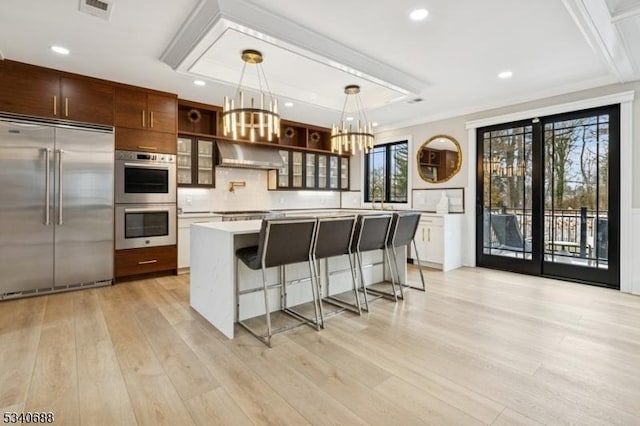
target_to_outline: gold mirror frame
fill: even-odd
[[[425,181],[431,183],[443,183],[448,181],[460,171],[462,162],[462,151],[459,142],[451,136],[440,134],[432,137],[422,144],[416,155],[416,162],[419,175]],[[438,165],[434,162],[432,165],[429,161],[425,162],[423,149],[424,151],[426,149],[428,144],[438,139],[445,139],[453,143],[457,155],[456,159],[445,159],[445,161],[452,161],[453,166],[447,176],[441,179],[437,175],[440,167],[439,163],[442,160],[438,159]],[[429,170],[433,173],[428,173]]]

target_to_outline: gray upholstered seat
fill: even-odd
[[[362,292],[364,293],[364,300],[365,310],[368,310],[367,286],[365,284],[363,271],[365,266],[363,264],[362,253],[375,250],[383,250],[383,264],[386,263],[390,273],[392,292],[388,294],[371,290],[372,292],[377,293],[383,296],[388,295],[397,301],[395,285],[395,280],[390,260],[387,243],[392,220],[392,214],[375,214],[359,215],[357,221],[352,246],[352,251],[356,253],[356,259],[358,267]]]
[[[321,323],[318,304],[317,287],[315,281],[312,253],[316,230],[317,222],[316,218],[285,218],[283,219],[265,219],[262,223],[257,246],[239,249],[236,253],[236,260],[240,260],[248,267],[253,270],[261,270],[263,285],[260,289],[264,294],[265,314],[267,333],[263,335],[258,333],[244,321],[239,321],[240,296],[246,293],[257,291],[254,289],[240,291],[236,281],[237,322],[267,345],[271,347],[271,338],[274,333],[271,324],[271,313],[268,296],[268,289],[275,286],[267,284],[266,275],[266,268],[281,267],[280,275],[282,282],[275,285],[281,288],[282,311],[291,316],[318,329]],[[288,307],[285,288],[287,284],[284,278],[284,266],[302,262],[307,262],[309,267],[309,278],[315,313],[315,318],[308,318]]]
[[[420,259],[415,241],[415,237],[419,224],[421,215],[419,212],[407,211],[405,212],[398,212],[394,213],[388,238],[387,245],[391,248],[394,260],[393,264],[396,269],[396,277],[400,285],[401,295],[403,298],[402,291],[403,286],[414,288],[425,292],[426,289],[422,268],[420,263]],[[403,248],[412,243],[413,242],[422,285],[422,287],[411,286],[406,283],[401,283],[400,278],[399,266],[398,261],[397,248]]]
[[[356,215],[350,216],[319,218],[313,252],[314,264],[317,268],[317,260],[338,256],[348,256],[353,289],[355,300],[352,304],[344,300],[332,296],[330,288],[330,277],[328,273],[326,277],[327,287],[327,296],[323,299],[328,302],[361,314],[361,309],[359,301],[355,272],[353,265],[351,245],[352,243],[356,221]],[[320,284],[320,279],[318,271],[316,269],[316,276],[318,280],[319,288],[321,317],[324,323],[324,312],[322,304],[322,288]]]

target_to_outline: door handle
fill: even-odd
[[[65,97],[65,116],[68,117],[69,115],[69,98],[67,97]]]
[[[146,111],[143,109],[141,114],[142,118],[142,126],[143,128],[146,127]]]
[[[57,114],[57,97],[55,94],[53,97],[53,115],[56,116]]]
[[[58,225],[63,225],[63,179],[62,172],[63,168],[62,166],[63,152],[62,148],[57,150],[58,156]]]
[[[153,128],[154,120],[154,114],[152,110],[150,113],[150,128]]]
[[[50,226],[50,157],[51,149],[47,148],[44,149],[45,155],[45,225]]]
[[[425,237],[424,228],[422,228],[422,239],[423,243],[425,241]]]
[[[428,242],[430,242],[430,232],[431,228],[428,228]]]
[[[141,149],[153,150],[154,151],[158,149],[157,147],[149,146],[143,146],[139,145],[137,146],[140,150]]]
[[[152,260],[144,261],[140,261],[139,260],[138,265],[153,264],[158,262],[157,258]]]

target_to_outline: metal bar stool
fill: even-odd
[[[314,266],[316,269],[316,277],[318,284],[318,293],[320,296],[320,313],[323,327],[325,318],[322,300],[339,307],[350,310],[361,315],[361,307],[358,292],[356,274],[352,257],[352,250],[351,246],[356,224],[356,215],[350,216],[319,218],[314,246],[312,253]],[[318,272],[318,259],[328,259],[329,257],[342,256],[347,254],[349,262],[349,269],[351,273],[353,293],[356,300],[352,303],[338,298],[331,295],[330,284],[330,275],[327,267],[326,281],[327,283],[327,296],[322,299],[322,286],[320,282],[320,275]]]
[[[369,291],[382,297],[390,297],[397,302],[397,294],[387,244],[392,218],[392,214],[377,214],[373,215],[358,215],[356,228],[353,240],[352,249],[356,254],[356,259],[359,270],[361,289],[364,295],[364,300],[365,310],[369,311],[367,291]],[[371,288],[367,289],[364,280],[364,267],[362,257],[363,252],[373,251],[374,250],[383,250],[383,270],[385,261],[389,269],[391,281],[392,293],[387,293],[378,291]],[[373,264],[365,267],[373,266]]]
[[[319,330],[321,322],[319,311],[317,290],[312,259],[312,252],[317,224],[316,218],[293,218],[289,219],[266,219],[262,221],[258,246],[249,247],[240,249],[236,252],[236,267],[239,258],[249,268],[253,270],[261,269],[263,286],[252,289],[240,291],[238,285],[236,272],[236,321],[265,344],[271,348],[271,338],[274,333],[287,330],[293,327],[284,327],[276,330],[272,330],[271,317],[268,296],[268,289],[280,286],[281,294],[281,311],[299,320],[295,326],[305,323]],[[309,269],[312,295],[315,313],[315,319],[309,318],[287,307],[285,265],[307,262]],[[267,334],[261,335],[243,321],[239,321],[240,295],[263,290],[264,297]],[[280,276],[279,283],[271,285],[267,284],[266,269],[273,267],[280,267]]]
[[[394,213],[388,240],[388,246],[391,248],[394,260],[393,265],[395,265],[397,281],[401,290],[405,287],[426,291],[426,288],[421,264],[415,240],[415,236],[417,232],[421,214],[417,212],[399,212]],[[406,282],[402,283],[400,276],[400,269],[398,263],[398,258],[396,248],[409,246],[408,245],[413,243],[422,285],[422,287],[412,286]]]

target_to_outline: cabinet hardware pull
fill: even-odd
[[[158,262],[158,260],[154,259],[153,260],[143,261],[139,261],[138,264],[140,265],[149,264],[153,264]]]
[[[154,118],[154,113],[152,110],[150,113],[150,128],[153,128]]]
[[[158,149],[157,147],[145,146],[138,145],[137,147],[140,149],[156,150]]]
[[[422,241],[425,241],[425,237],[424,228],[422,228]]]
[[[432,228],[428,228],[428,242],[430,242],[430,229]]]
[[[145,117],[146,113],[146,112],[143,108],[142,113],[142,127],[146,127]]]
[[[54,95],[53,98],[53,115],[56,116],[57,114],[57,96]]]
[[[68,97],[65,97],[65,116],[68,117],[69,115],[69,101]]]

